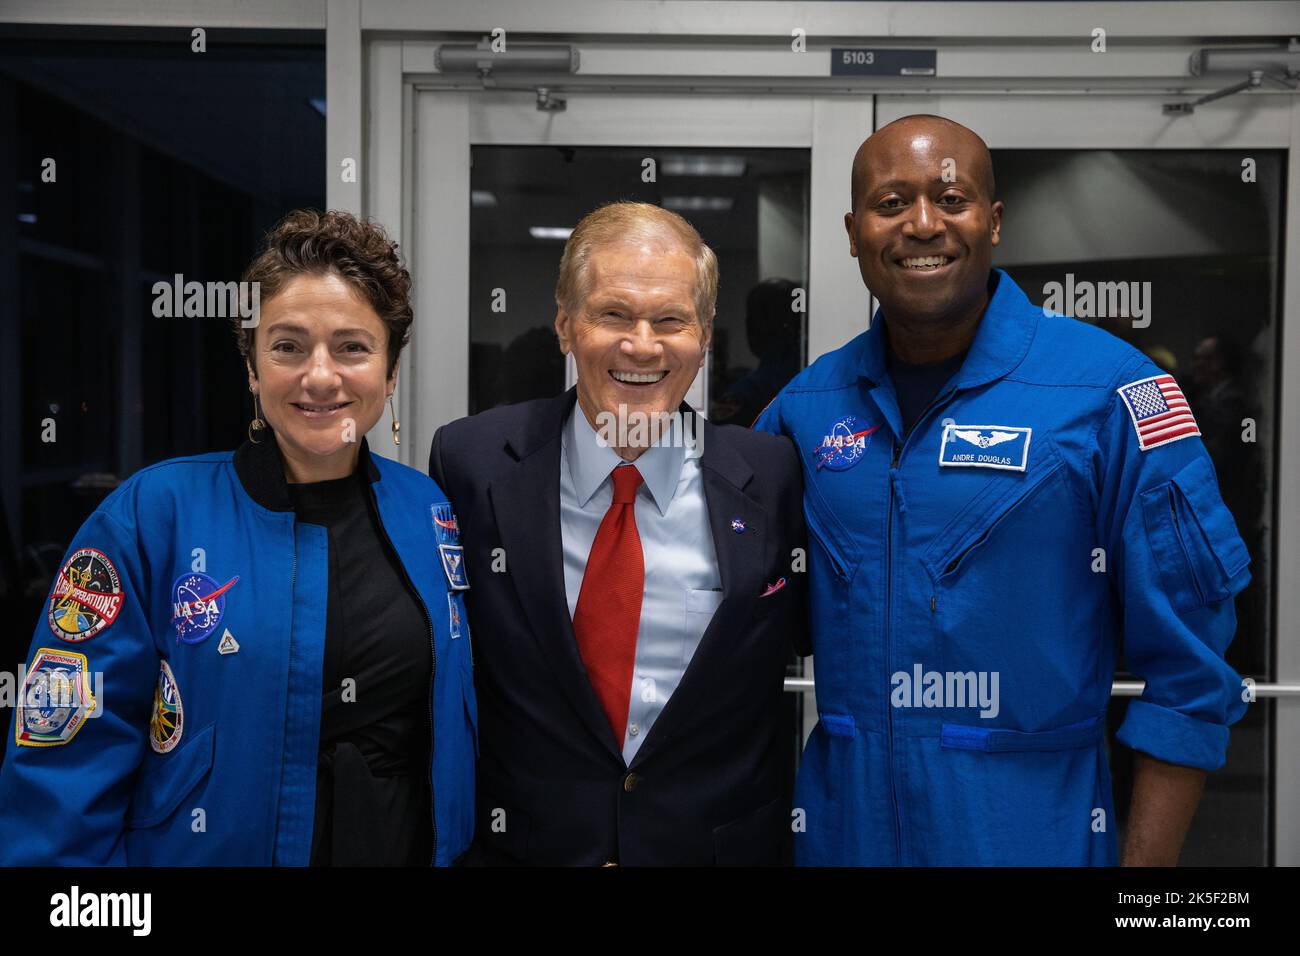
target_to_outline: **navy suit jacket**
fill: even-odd
[[[791,750],[782,681],[793,647],[807,654],[806,574],[792,571],[794,548],[806,548],[801,465],[788,439],[704,421],[701,464],[706,500],[724,596],[679,684],[628,767],[581,662],[566,599],[559,506],[561,432],[577,394],[573,388],[560,396],[498,408],[442,426],[433,439],[429,473],[453,502],[465,551],[470,590],[466,591],[478,687],[480,746],[475,861],[485,863],[575,865],[777,864],[787,859],[791,830],[790,784]],[[787,584],[766,598],[759,595],[783,577]],[[732,530],[735,517],[744,521],[743,533]]]

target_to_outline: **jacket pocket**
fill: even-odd
[[[927,550],[923,562],[934,582],[958,573],[988,541],[1006,520],[1031,501],[1064,465],[1059,458],[1054,458],[1051,463],[1030,473],[1023,482],[1017,483],[979,509],[978,517],[962,521],[960,515],[955,528],[951,524]],[[953,543],[946,540],[948,530],[955,530],[959,533]]]
[[[1084,748],[1098,743],[1103,737],[1103,718],[1095,717],[1058,728],[1034,732],[1030,732],[1001,728],[988,728],[962,724],[942,723],[941,728],[940,748],[996,752],[1052,751]]]
[[[160,825],[173,814],[181,802],[211,771],[214,754],[214,724],[192,734],[181,747],[169,754],[149,754],[136,780],[131,807],[125,825],[132,829],[142,829]]]
[[[1141,493],[1141,504],[1148,541],[1158,566],[1161,583],[1175,611],[1180,614],[1223,601],[1239,591],[1248,575],[1249,554],[1217,489],[1217,480],[1207,459],[1201,457],[1186,465],[1168,481]]]
[[[713,830],[715,864],[723,866],[775,866],[781,864],[784,834],[789,832],[787,803],[779,797],[733,821]]]

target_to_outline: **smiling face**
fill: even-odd
[[[605,244],[592,249],[587,262],[587,288],[581,305],[572,316],[562,307],[558,310],[555,327],[563,353],[573,352],[578,370],[578,403],[591,425],[599,431],[598,413],[620,414],[620,405],[628,412],[651,415],[676,412],[704,362],[710,333],[696,312],[696,262],[674,241],[668,239]],[[635,451],[619,449],[626,459]]]
[[[249,368],[249,385],[259,397],[264,417],[274,430],[290,482],[316,481],[348,476],[355,469],[360,440],[382,415],[384,403],[395,387],[397,368],[387,375],[387,329],[372,307],[339,275],[297,275],[261,307],[261,321],[256,329],[253,347],[257,375]]]
[[[992,202],[992,165],[983,142],[966,128],[936,119],[905,119],[882,129],[861,145],[853,165],[855,209],[844,217],[852,255],[857,258],[863,281],[881,303],[886,316],[917,324],[940,324],[965,318],[984,303],[993,247],[999,241],[1002,202]]]

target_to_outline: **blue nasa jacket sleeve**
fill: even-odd
[[[1122,611],[1123,652],[1127,669],[1147,681],[1142,696],[1132,702],[1117,735],[1120,742],[1166,762],[1212,770],[1225,762],[1229,726],[1241,717],[1246,707],[1240,678],[1223,658],[1237,625],[1233,599],[1250,581],[1248,552],[1220,495],[1213,465],[1198,433],[1142,450],[1134,419],[1118,390],[1128,383],[1165,374],[1145,359],[1127,366],[1118,377],[1096,439],[1095,464],[1099,481],[1098,536],[1105,544]]]
[[[124,836],[134,778],[148,747],[149,721],[159,662],[145,613],[148,575],[135,532],[122,518],[128,509],[125,485],[89,517],[73,539],[37,625],[27,662],[29,668],[44,651],[63,657],[61,667],[81,655],[94,697],[93,715],[77,722],[60,710],[14,707],[13,730],[0,775],[0,865],[108,865],[125,863]],[[69,613],[64,605],[54,612],[72,637],[89,636],[75,642],[59,637],[51,613],[55,592],[64,593],[71,578],[77,578],[110,600],[117,588],[116,614],[93,616]],[[93,679],[102,672],[102,685]]]

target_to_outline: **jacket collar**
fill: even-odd
[[[258,442],[245,441],[234,454],[234,466],[238,477],[245,491],[257,504],[271,511],[287,512],[293,510],[285,476],[283,459],[273,432]],[[369,479],[373,483],[381,479],[380,473],[370,453],[366,439],[362,437],[357,467],[364,468]]]
[[[1004,270],[994,269],[990,271],[989,286],[992,293],[966,358],[951,384],[954,390],[975,387],[1005,376],[1022,362],[1030,347],[1037,325],[1028,311],[1035,308],[1021,289]],[[887,382],[885,324],[887,320],[881,307],[877,309],[869,330],[862,336],[858,364],[859,377],[869,379],[875,386]]]

